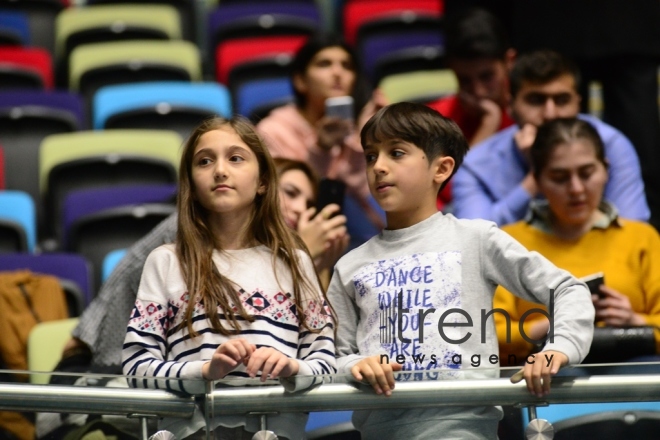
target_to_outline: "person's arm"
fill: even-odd
[[[150,254],[145,264],[134,309],[128,324],[122,352],[122,367],[124,375],[131,376],[144,377],[144,380],[135,379],[128,381],[131,387],[164,389],[189,392],[184,383],[174,379],[203,379],[202,370],[206,361],[179,362],[166,360],[168,349],[167,337],[172,318],[168,314],[168,302],[167,295],[170,278],[179,272],[176,256],[171,252],[160,248]],[[163,380],[151,379],[153,377],[163,378]]]
[[[521,310],[518,305],[516,298],[513,294],[501,286],[496,289],[493,301],[493,310],[502,309],[508,314],[498,313],[493,314],[500,350],[500,358],[508,363],[510,355],[514,355],[516,363],[520,364],[534,349],[534,344],[524,339],[519,329],[521,315],[528,309]],[[526,335],[533,340],[540,340],[547,332],[548,327],[546,319],[541,319],[539,314],[534,314],[525,319],[523,326]],[[540,304],[534,307],[542,307]]]
[[[492,221],[500,225],[512,223],[523,218],[531,200],[531,196],[521,183],[502,198],[497,201],[482,182],[480,176],[473,170],[463,165],[453,178],[452,189],[452,198],[454,206],[454,215],[458,218],[477,219],[479,218]],[[492,170],[493,173],[506,172],[506,170]]]
[[[508,234],[493,225],[487,229],[482,240],[482,262],[486,277],[518,296],[528,301],[545,304],[551,310],[553,332],[548,338],[543,350],[551,350],[564,353],[571,364],[581,362],[589,351],[593,334],[593,326],[595,313],[590,293],[585,284],[578,280],[566,271],[558,268],[537,252],[530,252]]]
[[[620,213],[621,217],[643,221],[647,221],[650,217],[650,211],[646,199],[638,156],[632,144],[623,134],[616,132],[605,142],[605,150],[609,165],[609,177],[603,197],[614,204]]]

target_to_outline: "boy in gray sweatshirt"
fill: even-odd
[[[523,374],[530,392],[541,397],[550,391],[550,379],[563,365],[578,363],[587,355],[593,333],[594,311],[589,292],[585,285],[535,252],[530,252],[491,222],[480,220],[462,220],[436,211],[436,195],[460,165],[468,149],[467,141],[453,122],[423,105],[400,102],[381,109],[362,129],[361,139],[366,158],[369,189],[386,214],[387,228],[363,245],[344,256],[336,265],[327,295],[339,318],[336,344],[339,373],[350,373],[356,380],[369,382],[378,394],[390,396],[395,386],[394,372],[404,370],[397,380],[426,380],[498,377],[498,344],[492,314],[506,312],[491,310],[495,288],[500,285],[528,300],[547,305],[551,326],[542,351],[526,360]],[[365,439],[496,439],[500,407],[443,407],[354,412],[353,421]],[[493,173],[506,172],[494,168]]]

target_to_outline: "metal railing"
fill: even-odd
[[[531,408],[531,419],[535,418],[535,407],[559,403],[660,401],[660,375],[616,375],[618,376],[554,377],[549,395],[542,398],[530,395],[524,383],[513,384],[507,379],[490,379],[407,382],[397,383],[395,391],[387,398],[375,394],[369,386],[357,383],[322,383],[300,392],[288,393],[282,385],[247,387],[227,387],[212,390],[198,397],[177,395],[164,390],[0,383],[0,410],[117,415],[142,418],[142,438],[147,439],[146,417],[191,418],[198,404],[203,406],[207,417],[232,414],[262,414],[284,412],[383,409],[406,407],[472,406],[509,405]]]

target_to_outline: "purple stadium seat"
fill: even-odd
[[[89,215],[112,208],[129,205],[136,205],[152,203],[168,203],[173,202],[176,192],[176,184],[156,184],[152,185],[136,185],[89,189],[73,191],[65,198],[63,211],[64,243],[68,244],[69,233],[74,226],[75,222]]]
[[[361,53],[364,70],[366,75],[373,80],[376,72],[376,67],[379,61],[388,55],[402,49],[406,49],[416,47],[433,47],[441,50],[444,45],[444,40],[440,32],[434,32],[426,30],[397,34],[392,34],[374,35],[362,41],[361,48]]]
[[[320,14],[315,3],[293,2],[226,3],[222,3],[209,16],[210,47],[213,51],[218,41],[227,38],[278,34],[297,35],[302,34],[309,35],[321,26]]]
[[[72,191],[65,199],[63,212],[64,242],[67,250],[79,253],[89,260],[93,267],[95,291],[101,286],[103,261],[108,253],[116,249],[127,248],[144,236],[159,223],[175,211],[173,203],[176,192],[176,185],[132,185]]]

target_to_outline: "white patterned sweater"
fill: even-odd
[[[193,314],[193,326],[200,336],[190,339],[184,322],[189,296],[183,279],[173,243],[156,248],[149,256],[145,264],[135,305],[129,322],[122,353],[124,374],[136,376],[153,376],[171,379],[202,379],[202,364],[210,359],[218,346],[233,337],[213,332],[201,303],[197,302]],[[241,328],[240,336],[258,347],[272,347],[299,362],[299,375],[331,374],[336,372],[333,327],[327,307],[309,296],[303,302],[305,318],[309,328],[321,330],[317,333],[304,330],[292,299],[293,284],[289,272],[283,262],[278,261],[275,275],[272,265],[272,254],[265,245],[252,248],[214,253],[213,260],[219,271],[240,287],[240,297],[247,312],[254,316],[255,321],[250,323],[238,317]],[[162,381],[145,379],[132,381],[131,386],[186,391],[185,384],[170,380]],[[307,255],[299,251],[304,275],[315,284],[314,264]],[[227,376],[246,377],[245,366],[241,365]],[[219,309],[220,317],[226,328],[231,328]]]

